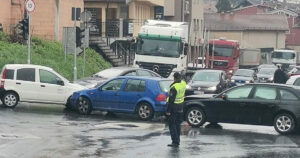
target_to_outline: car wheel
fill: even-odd
[[[90,100],[84,97],[80,97],[77,102],[77,109],[80,114],[88,115],[89,114],[92,112],[92,106]]]
[[[70,97],[69,97],[66,104],[65,105],[66,109],[71,110],[72,108],[70,101]]]
[[[19,101],[17,94],[13,92],[10,92],[6,93],[3,97],[3,103],[6,107],[13,108],[18,104],[18,99]]]
[[[154,113],[152,108],[150,104],[143,102],[144,103],[140,103],[137,110],[138,117],[142,120],[149,120],[153,118]]]
[[[289,134],[293,132],[294,132],[294,130],[296,126],[296,124],[294,119],[290,114],[284,113],[280,113],[282,114],[279,114],[275,117],[274,122],[273,124],[276,131],[281,134]]]
[[[188,109],[186,114],[185,116],[187,121],[190,126],[194,127],[198,127],[202,126],[205,122],[206,120],[206,116],[204,112],[201,108],[197,107],[192,107]]]

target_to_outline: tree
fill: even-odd
[[[218,13],[227,12],[231,10],[232,10],[231,4],[230,4],[229,0],[218,0],[217,5],[216,3],[216,7],[218,11]]]

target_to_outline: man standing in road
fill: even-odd
[[[274,83],[276,83],[285,84],[288,78],[284,71],[283,72],[282,68],[280,64],[277,64],[278,69],[275,71],[273,79],[274,79]]]
[[[186,83],[182,78],[180,74],[181,73],[175,72],[173,76],[174,77],[174,81],[170,86],[169,96],[167,100],[167,109],[166,114],[168,117],[169,129],[172,141],[172,143],[167,146],[174,147],[178,147],[180,144],[180,139],[181,127],[183,110],[184,98],[186,87]]]

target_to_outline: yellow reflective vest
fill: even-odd
[[[184,98],[186,87],[186,82],[182,80],[180,83],[176,83],[171,86],[170,89],[172,89],[174,87],[177,92],[174,103],[177,104],[183,103],[184,102]],[[168,102],[169,97],[167,100]],[[170,95],[170,92],[169,93]]]

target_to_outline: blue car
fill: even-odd
[[[73,93],[70,101],[73,108],[77,109],[79,113],[87,115],[91,113],[93,109],[94,110],[102,110],[110,112],[117,112],[137,114],[140,119],[145,120],[149,120],[153,118],[155,112],[165,112],[166,108],[166,103],[167,93],[172,80],[162,78],[150,77],[152,78],[146,77],[122,76],[110,80],[106,82],[97,88],[84,90]]]

